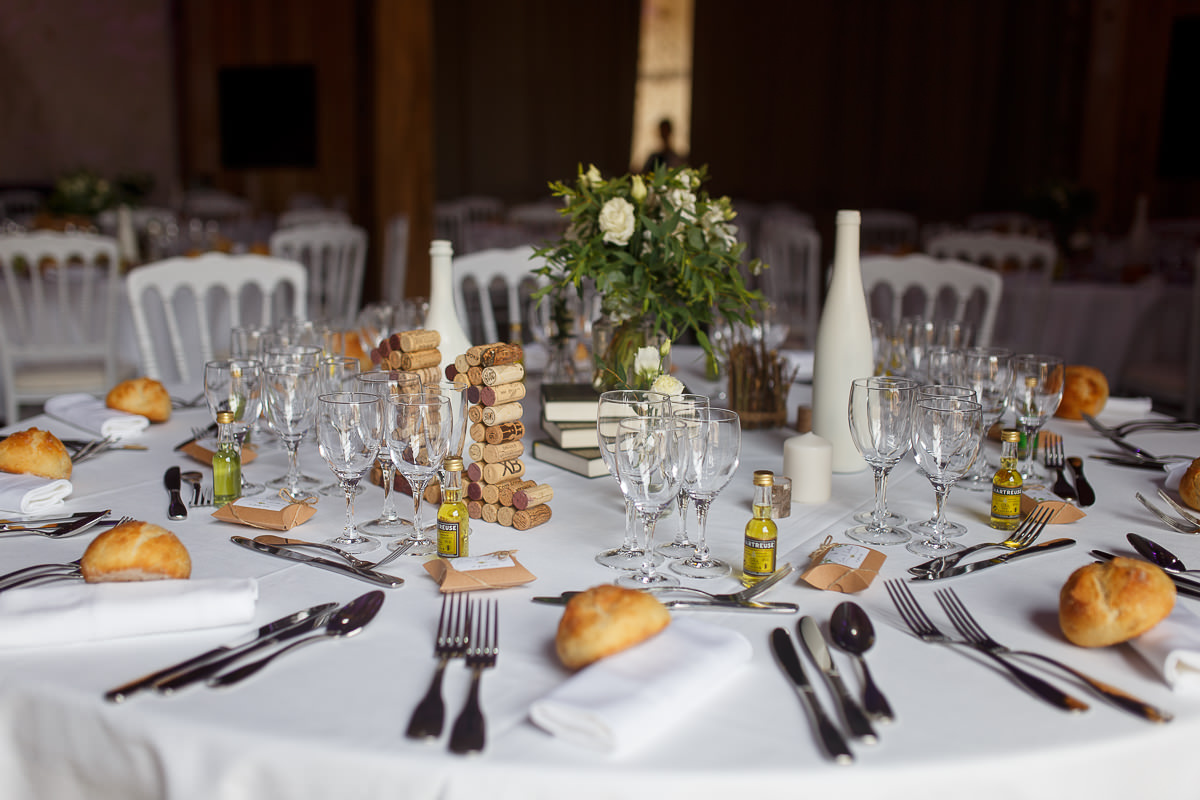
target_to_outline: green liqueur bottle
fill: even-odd
[[[233,411],[222,411],[217,413],[218,433],[218,446],[212,460],[214,480],[214,505],[222,506],[237,499],[241,494],[241,460],[240,449],[233,430],[235,415]]]

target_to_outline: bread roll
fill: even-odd
[[[1109,396],[1109,384],[1104,374],[1096,368],[1082,365],[1068,365],[1065,369],[1063,397],[1054,416],[1066,419],[1081,420],[1083,412],[1094,417],[1102,411]]]
[[[171,399],[165,387],[159,382],[145,376],[124,381],[114,386],[106,396],[106,407],[143,416],[153,423],[161,423],[169,420],[172,409]]]
[[[1085,647],[1101,647],[1126,641],[1151,629],[1169,614],[1174,605],[1176,592],[1174,583],[1159,567],[1144,561],[1118,557],[1109,562],[1090,564],[1080,568],[1071,575],[1060,592],[1059,616],[1060,626],[1067,639],[1077,645]]]
[[[658,633],[670,623],[670,614],[659,601],[647,593],[611,585],[599,585],[571,598],[560,621],[556,636],[556,649],[561,662],[570,669],[577,669],[637,644]]]
[[[0,471],[12,473],[24,473],[52,479],[70,479],[72,472],[72,464],[70,456],[66,448],[58,438],[52,434],[34,427],[11,435],[0,442]]]
[[[1189,466],[1180,480],[1179,492],[1184,502],[1193,509],[1200,510],[1200,458],[1196,458]]]
[[[134,581],[189,578],[191,569],[190,557],[186,548],[174,534],[159,526],[144,521],[131,521],[114,527],[98,536],[87,548],[80,562],[83,576],[87,582]]]

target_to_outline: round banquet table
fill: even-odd
[[[1067,644],[1056,627],[1058,588],[1094,547],[1129,555],[1124,532],[1138,530],[1200,565],[1200,540],[1169,532],[1134,501],[1133,491],[1153,492],[1162,476],[1087,460],[1086,470],[1100,499],[1083,520],[1042,534],[1076,538],[1076,547],[913,591],[936,622],[951,629],[931,593],[936,586],[952,586],[990,634],[1010,646],[1044,652],[1175,713],[1171,723],[1158,726],[1121,712],[1058,675],[1051,680],[1092,704],[1089,712],[1071,715],[1040,703],[985,661],[909,636],[887,599],[883,584],[920,559],[891,546],[879,579],[854,598],[872,614],[879,639],[867,659],[898,715],[873,746],[854,745],[856,764],[837,767],[822,754],[797,698],[769,650],[768,635],[778,624],[793,628],[800,616],[714,611],[673,612],[744,633],[753,648],[752,661],[687,703],[662,714],[650,744],[620,757],[584,749],[554,738],[528,721],[529,704],[570,678],[554,657],[553,636],[562,609],[529,599],[614,580],[591,556],[620,540],[623,513],[617,487],[608,476],[590,480],[527,458],[528,476],[554,486],[553,519],[529,532],[473,521],[471,553],[511,549],[538,580],[494,593],[501,618],[499,664],[483,675],[482,696],[489,727],[486,751],[465,759],[447,752],[446,741],[409,741],[402,733],[436,666],[431,651],[441,597],[417,559],[406,556],[384,569],[407,581],[387,594],[380,615],[358,636],[301,650],[240,685],[222,690],[195,687],[168,698],[144,693],[118,706],[101,699],[104,690],[238,637],[222,629],[0,652],[0,798],[283,800],[343,798],[609,798],[640,794],[663,798],[808,797],[1020,798],[1190,796],[1198,777],[1191,746],[1200,736],[1200,696],[1174,691],[1127,645],[1088,651]],[[183,410],[141,436],[149,452],[111,451],[77,466],[69,510],[105,508],[169,527],[187,544],[197,577],[256,577],[260,589],[254,626],[320,601],[345,602],[371,588],[367,583],[241,549],[228,540],[255,531],[214,521],[203,508],[169,523],[162,471],[189,460],[172,450],[208,412]],[[873,503],[870,472],[834,476],[832,500],[820,505],[797,505],[779,524],[781,560],[800,566],[827,535],[842,543],[850,514]],[[738,474],[713,505],[708,532],[716,556],[737,561],[752,499],[751,471],[781,468],[785,430],[746,431]],[[27,564],[77,559],[94,533],[61,540],[16,535],[0,540],[4,572]],[[893,509],[919,520],[933,512],[933,491],[908,458],[894,471],[889,494]],[[958,489],[949,497],[949,516],[968,525],[967,544],[998,539],[987,525],[988,495]],[[846,595],[816,590],[791,577],[769,593],[769,600],[792,601],[823,624]],[[293,535],[316,542],[334,535],[342,520],[342,502],[333,496]],[[1053,420],[1071,455],[1108,449],[1082,423]],[[1200,435],[1147,434],[1136,441],[1153,452],[1200,451]],[[450,721],[466,697],[470,672],[453,661],[443,684]],[[266,449],[245,471],[255,481],[282,474],[286,460],[279,449]],[[377,513],[382,491],[370,486],[356,504],[360,520]],[[312,475],[329,475],[314,446],[305,445],[302,465]],[[861,687],[859,672],[844,653],[833,652],[853,690]],[[70,426],[41,416],[27,421],[68,436]],[[691,584],[726,592],[737,585],[727,578]],[[660,541],[674,534],[674,517],[661,523]],[[817,679],[817,691],[831,710],[828,688]],[[534,435],[535,401],[525,411]]]

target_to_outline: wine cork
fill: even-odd
[[[479,463],[470,463],[463,472],[469,481],[476,482],[482,481],[482,477],[483,465]]]
[[[519,363],[482,368],[482,384],[492,386],[520,381],[524,378],[524,367]]]
[[[467,503],[467,510],[469,518],[474,519],[482,519],[482,509],[485,504],[477,500],[469,500]]]
[[[548,521],[551,517],[551,509],[549,505],[543,504],[523,510],[516,511],[513,517],[512,525],[515,529],[524,531]]]
[[[411,371],[429,367],[437,367],[441,362],[441,354],[439,350],[435,349],[427,349],[413,352],[402,352],[399,354],[401,362],[401,368],[407,370]]]
[[[383,355],[378,348],[371,348],[369,355],[373,365],[378,366],[382,365],[387,357]]]
[[[515,494],[519,491],[532,488],[537,485],[535,481],[517,478],[495,484],[498,490],[498,501],[501,505],[508,506],[512,506]]]
[[[423,386],[430,386],[435,385],[440,382],[440,377],[441,373],[437,366],[433,366],[412,370],[412,373],[417,375]]]
[[[469,366],[480,366],[480,356],[485,349],[491,345],[478,345],[468,348],[464,356]]]
[[[473,442],[468,449],[468,455],[471,461],[476,462],[484,461],[485,460],[483,456],[485,445],[483,442]]]
[[[470,422],[475,423],[483,422],[484,408],[477,405],[469,405],[467,409],[467,417]]]
[[[398,349],[408,352],[437,349],[441,342],[441,337],[439,332],[435,330],[417,329],[394,334],[392,338],[397,340]]]
[[[467,395],[467,402],[474,404],[479,404],[483,387],[479,386],[473,386],[468,384]]]
[[[515,510],[513,507],[502,506],[497,509],[497,522],[501,525],[508,527],[512,527]]]
[[[479,366],[486,367],[514,364],[522,360],[523,356],[523,349],[520,344],[510,343],[496,343],[485,347],[479,354]]]
[[[455,356],[454,363],[457,372],[464,374],[468,372],[471,365],[468,362],[465,354],[459,354]]]
[[[393,370],[402,370],[401,361],[402,354],[398,351],[390,351],[385,355],[386,362],[389,368]],[[380,354],[383,354],[382,349]]]
[[[461,391],[470,387],[468,379],[465,373],[457,373],[457,371],[453,377],[453,383],[455,388]]]
[[[526,386],[524,382],[519,381],[495,386],[483,386],[478,389],[478,400],[473,401],[489,406],[494,406],[506,403],[520,401],[526,397]]]
[[[467,481],[465,489],[467,500],[483,500],[484,488],[490,486],[479,482],[475,482]]]
[[[445,366],[443,371],[447,381],[456,382],[459,372],[455,364],[454,363],[450,363]],[[465,385],[465,377],[464,376],[463,381]]]
[[[499,444],[519,439],[525,435],[525,429],[523,423],[519,421],[513,421],[486,428],[482,438],[476,438],[472,432],[472,438],[476,441],[485,441],[489,444]]]
[[[518,420],[522,417],[524,412],[522,404],[518,402],[513,402],[495,406],[474,406],[482,409],[482,420],[485,425],[492,426],[507,422]]]
[[[488,428],[481,422],[472,424],[469,430],[469,434],[472,440],[477,442],[484,441]]]
[[[524,476],[525,466],[523,461],[519,459],[513,460],[487,464],[482,469],[482,476],[484,481],[488,483],[496,483],[507,478]]]
[[[519,510],[523,510],[547,503],[553,499],[553,488],[548,484],[541,484],[534,487],[518,490],[513,496],[513,506]]]
[[[391,347],[390,337],[384,337],[377,343],[377,348],[383,357],[387,358],[392,351],[397,348]]]
[[[483,504],[482,506],[481,517],[484,522],[496,522],[498,517],[499,506],[492,504]]]
[[[482,377],[483,373],[483,369],[477,365],[473,365],[468,370],[467,374],[469,383],[477,386],[483,383]]]
[[[524,454],[525,446],[521,439],[495,445],[487,444],[482,445],[481,458],[473,458],[473,460],[488,463],[495,463],[519,458]]]

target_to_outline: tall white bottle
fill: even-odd
[[[449,240],[433,240],[430,247],[431,265],[431,282],[429,308],[426,318],[425,329],[438,331],[442,337],[439,347],[443,364],[451,362],[459,355],[464,354],[472,345],[469,337],[462,325],[456,310],[453,286],[452,245]]]
[[[867,305],[864,293],[859,255],[861,216],[858,210],[842,210],[837,213],[833,272],[819,324],[814,361],[812,431],[832,444],[832,467],[834,472],[844,473],[861,471],[867,466],[854,444],[850,431],[848,417],[849,395],[853,379],[874,375],[874,360]]]

